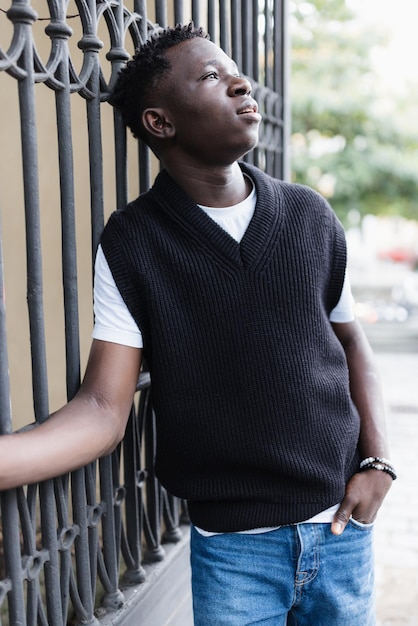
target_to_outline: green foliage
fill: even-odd
[[[386,34],[375,30],[371,33],[350,10],[344,0],[294,0],[291,4],[292,64],[291,96],[292,104],[292,167],[294,180],[314,187],[328,198],[343,222],[350,209],[357,209],[360,213],[399,214],[412,219],[418,219],[417,187],[418,183],[418,129],[412,104],[412,98],[388,97],[384,86],[372,71],[371,54],[374,46],[385,44]]]

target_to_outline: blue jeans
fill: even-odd
[[[362,525],[351,519],[343,534],[337,537],[331,533],[330,524],[301,524],[283,527],[263,534],[244,534],[232,533],[203,537],[192,526],[191,545],[192,585],[195,626],[247,626],[251,624],[266,626],[374,626],[372,525]]]

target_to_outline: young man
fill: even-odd
[[[111,451],[123,436],[143,353],[151,372],[157,423],[157,475],[169,491],[188,500],[192,524],[191,557],[195,626],[243,626],[247,624],[325,626],[370,626],[374,623],[371,526],[395,473],[389,462],[380,389],[369,346],[351,312],[344,234],[336,217],[325,201],[310,189],[277,181],[238,160],[256,145],[260,120],[249,82],[240,75],[234,61],[191,25],[168,30],[142,47],[120,76],[113,98],[135,136],[145,139],[164,165],[152,189],[112,217],[104,231],[96,262],[94,339],[84,381],[75,399],[35,430],[0,439],[0,485],[2,489],[67,472]]]

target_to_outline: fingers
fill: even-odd
[[[360,474],[355,474],[347,484],[345,494],[343,499],[334,517],[334,519],[331,525],[331,530],[334,535],[341,535],[344,531],[348,522],[354,511],[362,501],[362,489],[360,488],[363,478]]]
[[[335,535],[341,535],[344,531],[349,520],[351,515],[351,511],[348,511],[345,507],[345,501],[343,500],[342,504],[336,513],[333,521],[331,525],[331,532]]]
[[[351,478],[346,487],[345,495],[334,517],[331,527],[332,534],[341,535],[344,531],[354,511],[363,518],[364,514],[368,508],[368,499],[364,489],[365,476],[358,473]],[[357,520],[358,515],[355,516]]]
[[[344,531],[351,516],[363,523],[369,523],[373,522],[392,481],[391,478],[382,472],[371,470],[355,474],[347,484],[345,495],[331,525],[331,532],[336,535],[341,535]]]

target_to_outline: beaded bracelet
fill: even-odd
[[[383,464],[388,467],[394,469],[392,463],[388,460],[384,458],[380,457],[369,457],[365,459],[360,463],[360,469],[371,463],[379,463]]]
[[[391,476],[392,480],[396,480],[397,476],[396,472],[392,464],[388,461],[380,457],[369,457],[360,463],[360,471],[372,469],[383,471]]]

